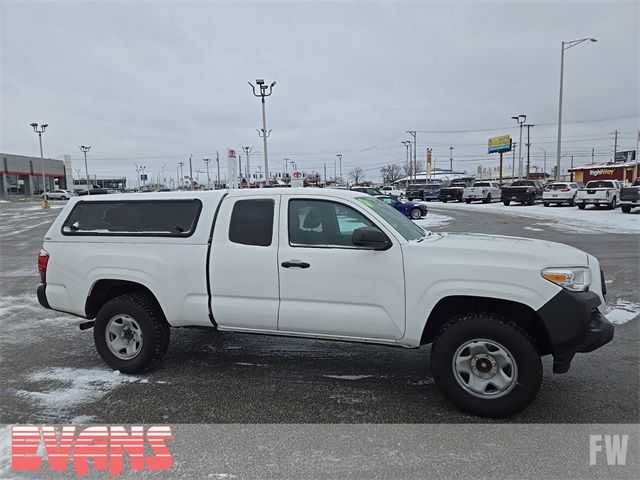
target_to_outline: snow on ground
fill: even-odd
[[[545,226],[572,233],[623,233],[636,234],[640,233],[640,214],[636,213],[626,214],[622,213],[620,209],[611,210],[595,209],[591,206],[582,211],[576,207],[558,206],[545,207],[541,204],[530,206],[516,204],[508,206],[498,203],[485,204],[477,203],[468,204],[464,203],[445,203],[425,202],[429,207],[431,216],[431,210],[436,209],[440,211],[453,210],[485,211],[517,216],[527,217],[547,221],[533,224],[530,229],[532,230],[541,226]]]
[[[80,405],[98,400],[111,391],[125,384],[140,381],[138,377],[123,375],[118,371],[113,371],[105,369],[94,369],[68,368],[52,368],[32,373],[27,379],[32,382],[43,383],[47,386],[28,390],[17,390],[16,395],[30,400],[40,405],[43,411],[56,419],[60,419],[60,414],[73,409]]]
[[[607,307],[605,314],[606,318],[613,324],[620,325],[629,322],[640,315],[640,305],[622,299],[618,299],[615,304]]]
[[[432,213],[430,210],[427,215],[421,219],[414,222],[424,229],[428,230],[428,229],[437,227],[441,227],[445,226],[449,224],[453,221],[452,217],[440,214]]]

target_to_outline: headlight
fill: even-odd
[[[591,283],[591,277],[590,270],[586,267],[561,267],[559,268],[554,268],[546,269],[541,272],[543,278],[571,291],[587,291]]]

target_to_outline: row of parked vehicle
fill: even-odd
[[[581,209],[585,209],[587,205],[614,209],[619,205],[624,213],[630,213],[633,208],[640,206],[640,179],[636,179],[633,185],[627,186],[616,180],[594,180],[589,182],[584,186],[576,182],[554,182],[544,185],[536,180],[519,180],[507,185],[501,185],[496,181],[479,181],[470,186],[463,182],[453,182],[450,186],[442,188],[439,184],[414,185],[407,187],[406,198],[410,201],[416,199],[429,201],[434,200],[439,200],[443,202],[454,201],[469,203],[477,201],[488,203],[495,201],[501,201],[506,207],[513,202],[532,205],[541,200],[545,208],[553,205],[560,205],[577,206]]]

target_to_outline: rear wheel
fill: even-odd
[[[582,210],[584,210],[586,206],[586,205],[582,203],[583,204],[578,204],[578,208]]]
[[[465,202],[466,204],[470,204],[471,202],[471,200],[470,199],[466,199]]]
[[[535,196],[533,193],[528,199],[527,204],[530,205],[534,205],[535,201]]]
[[[491,199],[491,194],[488,194],[486,198],[484,200],[483,198],[483,203],[490,203],[492,198]]]
[[[612,200],[608,205],[607,208],[611,210],[615,209],[617,205],[616,197],[614,196]]]
[[[632,208],[631,207],[630,205],[622,205],[621,208],[622,212],[625,213],[630,213]]]
[[[550,203],[548,202],[543,202],[544,207],[549,207],[550,205]]]
[[[539,354],[527,334],[506,318],[489,312],[468,312],[455,317],[443,327],[433,345],[431,353],[431,369],[436,383],[446,398],[461,408],[477,415],[493,417],[502,417],[514,414],[526,408],[538,393],[542,379],[542,366]]]
[[[571,207],[575,206],[575,195],[573,196],[569,202],[569,206]]]
[[[510,204],[510,200],[503,200],[503,204],[506,206],[509,206]]]
[[[169,345],[170,333],[170,328],[157,302],[148,295],[140,294],[127,294],[113,299],[104,304],[97,315],[94,328],[94,343],[101,358],[113,369],[126,373],[138,373],[146,371],[152,368],[162,359]]]
[[[411,210],[410,215],[411,219],[416,220],[420,219],[422,217],[422,213],[420,209],[419,208],[415,208]]]
[[[442,200],[443,203],[447,203],[448,199],[444,198]]]

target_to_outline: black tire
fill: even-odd
[[[431,369],[435,382],[445,397],[462,409],[477,415],[491,417],[505,417],[521,411],[527,407],[536,396],[540,388],[543,372],[540,356],[533,343],[526,333],[508,319],[492,313],[479,311],[461,314],[456,316],[442,328],[433,344],[431,352]],[[488,394],[476,396],[463,387],[454,371],[454,361],[457,350],[466,343],[475,339],[479,339],[497,343],[504,347],[512,357],[515,368],[511,372],[514,377],[509,388],[501,396],[493,397]]]
[[[442,199],[443,204],[444,203],[447,203],[448,200],[446,199]]]
[[[535,196],[533,193],[529,198],[527,202],[528,205],[534,205],[535,203]]]
[[[115,370],[125,373],[140,373],[151,369],[162,359],[168,347],[170,338],[170,328],[161,309],[155,300],[146,294],[127,294],[115,298],[104,304],[97,315],[93,332],[96,349],[105,363]],[[134,319],[138,324],[142,333],[142,345],[136,356],[130,359],[121,359],[114,354],[107,344],[105,333],[107,325],[111,319],[118,315],[126,315]]]
[[[422,216],[422,212],[419,208],[415,208],[410,211],[410,218],[414,220],[417,220],[421,218]]]
[[[569,206],[571,207],[575,206],[575,194],[574,196],[569,202]]]
[[[413,197],[407,197],[408,202],[409,201],[413,201]]]
[[[617,204],[616,197],[614,196],[612,200],[607,206],[607,207],[609,210],[613,210],[616,208]]]
[[[549,207],[550,205],[550,203],[548,202],[543,202],[544,207]]]
[[[491,194],[489,193],[485,199],[484,198],[482,202],[486,204],[491,202]]]
[[[631,211],[632,207],[629,205],[621,205],[621,211],[624,213],[631,213]]]
[[[470,199],[466,199],[465,202],[466,204],[470,204],[471,202],[471,200]]]
[[[509,206],[510,204],[510,200],[503,200],[503,204],[506,206]]]

